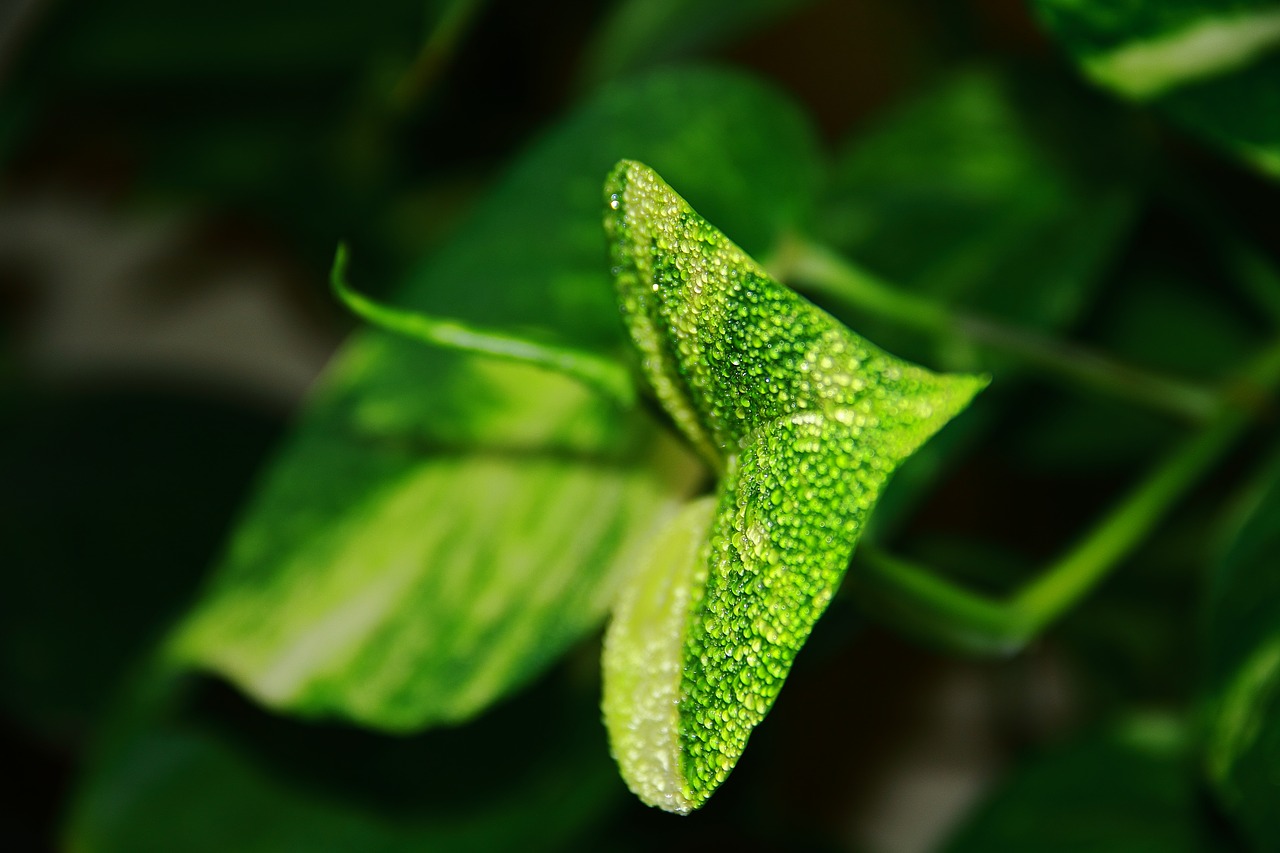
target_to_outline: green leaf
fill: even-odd
[[[1075,740],[1019,770],[966,824],[945,848],[948,853],[1020,853],[1031,850],[1047,853],[1186,853],[1231,849],[1231,845],[1213,838],[1211,819],[1198,804],[1194,760],[1187,733],[1179,721],[1157,716],[1143,716]]]
[[[579,848],[578,839],[626,796],[606,756],[591,702],[556,678],[509,705],[466,726],[407,738],[304,725],[271,717],[206,690],[166,701],[167,709],[136,708],[87,771],[64,828],[63,848],[85,853],[219,853],[409,853],[413,851],[559,851]]]
[[[173,650],[184,661],[220,672],[265,703],[302,715],[347,717],[372,726],[401,730],[466,718],[522,685],[600,623],[637,547],[651,537],[692,491],[704,470],[674,437],[643,411],[627,413],[563,376],[528,366],[432,349],[385,334],[357,335],[330,370],[293,436],[267,474],[203,600],[178,633]],[[599,180],[622,152],[644,152],[685,176],[708,203],[745,221],[758,210],[752,238],[765,246],[808,205],[815,172],[812,135],[791,105],[743,76],[714,72],[680,72],[613,87],[570,117],[517,161],[465,228],[393,297],[396,304],[507,331],[532,325],[580,348],[604,349],[623,341],[600,232]]]
[[[625,591],[609,636],[605,670],[606,718],[624,777],[643,801],[678,813],[697,808],[722,783],[740,756],[751,731],[768,712],[800,648],[837,588],[871,508],[894,468],[968,403],[987,381],[981,377],[936,375],[887,355],[767,276],[760,266],[699,215],[648,167],[624,160],[607,182],[606,228],[611,241],[619,300],[647,377],[664,409],[722,478],[714,502],[687,509]],[[688,598],[682,619],[655,593],[664,586]]]
[[[46,24],[46,50],[33,60],[32,72],[53,81],[98,87],[115,84],[154,85],[163,81],[197,84],[211,80],[230,82],[296,81],[321,73],[335,80],[364,67],[377,51],[409,54],[427,21],[439,16],[440,0],[390,0],[360,15],[351,15],[349,5],[335,0],[315,0],[307,6],[307,28],[300,28],[296,9],[264,7],[249,0],[168,4],[155,0],[126,0],[106,6],[81,0],[63,4]]]
[[[157,640],[197,589],[211,551],[225,535],[253,477],[278,433],[278,426],[262,414],[181,395],[119,388],[69,394],[3,393],[0,397],[0,526],[5,547],[4,593],[0,595],[0,705],[5,715],[63,743],[73,743],[89,731],[133,660]]]
[[[1057,35],[1090,79],[1124,97],[1155,106],[1271,177],[1280,177],[1280,60],[1280,8],[1271,0],[1132,0],[1119,4],[1102,0],[1034,0],[1034,5],[1048,28]]]
[[[781,233],[811,215],[819,179],[820,152],[810,122],[792,101],[747,75],[723,70],[687,69],[657,73],[608,86],[514,163],[463,233],[420,267],[395,301],[440,316],[454,316],[484,327],[547,328],[575,346],[607,348],[625,345],[602,254],[599,217],[599,181],[621,157],[645,160],[687,186],[692,200],[734,230],[747,250],[765,254],[775,246]]]
[[[1280,574],[1276,570],[1276,556],[1280,543],[1280,465],[1274,463],[1267,471],[1257,501],[1215,571],[1209,604],[1208,675],[1206,690],[1209,705],[1206,756],[1210,777],[1222,802],[1259,849],[1273,849],[1280,843],[1280,816],[1275,807],[1280,790],[1275,771],[1280,758]]]
[[[1046,329],[1060,328],[1077,317],[1089,300],[1134,216],[1138,173],[1122,127],[1104,105],[1081,100],[1080,94],[1043,75],[978,68],[952,75],[854,137],[837,162],[816,223],[819,237],[879,276],[910,290],[1022,325]]]

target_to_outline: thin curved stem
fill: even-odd
[[[793,234],[785,239],[769,265],[772,273],[806,291],[822,295],[913,329],[947,339],[958,339],[1011,355],[1052,375],[1056,375],[1129,401],[1137,401],[1196,423],[1210,422],[1224,405],[1222,397],[1205,386],[1129,365],[1081,346],[1061,342],[1029,330],[1010,327],[992,319],[961,312],[893,286],[823,246]]]
[[[485,4],[485,0],[450,0],[425,38],[419,51],[411,64],[397,84],[391,95],[394,107],[401,112],[408,112],[423,99],[446,68],[459,43]]]
[[[455,320],[445,319],[380,304],[352,289],[346,281],[348,254],[345,244],[339,244],[330,276],[333,292],[353,313],[375,326],[429,345],[534,365],[563,374],[590,387],[624,408],[630,408],[636,402],[636,389],[630,370],[623,364],[590,352],[540,343],[513,336],[500,331],[484,329]]]
[[[1039,575],[1007,599],[996,599],[974,593],[924,568],[871,547],[864,548],[856,571],[850,574],[859,594],[872,608],[911,631],[948,646],[970,652],[1007,654],[1018,650],[1086,596],[1139,545],[1151,535],[1168,513],[1232,446],[1252,421],[1247,409],[1226,406],[1213,422],[1197,431],[1151,471],[1097,525]],[[1246,397],[1270,391],[1280,382],[1280,344],[1279,340],[1260,353],[1235,380],[1234,387]]]

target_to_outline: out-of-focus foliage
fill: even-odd
[[[1280,843],[1280,819],[1274,806],[1280,793],[1275,767],[1280,760],[1280,573],[1276,569],[1276,557],[1280,544],[1280,466],[1272,464],[1262,480],[1252,509],[1215,571],[1213,593],[1208,603],[1209,627],[1206,694],[1209,702],[1206,763],[1212,780],[1221,799],[1259,849],[1269,849]]]
[[[1203,853],[1230,850],[1232,846],[1215,841],[1211,826],[1199,808],[1192,743],[1185,724],[1165,717],[1137,717],[1063,745],[1015,773],[1000,792],[980,810],[946,847],[947,853],[1001,853],[1034,849],[1052,853],[1087,850],[1099,853]]]
[[[651,66],[681,60],[723,45],[814,0],[661,0],[623,0],[612,7],[592,41],[590,51],[583,61],[583,74],[593,82],[610,79]]]
[[[0,597],[0,699],[6,712],[18,716],[49,737],[82,735],[104,711],[119,679],[157,641],[196,589],[211,550],[220,547],[236,508],[245,497],[250,473],[262,460],[278,429],[267,418],[246,408],[152,391],[134,390],[115,394],[10,392],[0,424],[0,481],[6,485],[0,496],[6,563],[19,569],[5,574],[6,594]],[[200,488],[182,501],[173,500],[194,482]]]
[[[1035,328],[1060,328],[1079,316],[1101,283],[1101,276],[1131,221],[1145,174],[1116,112],[1057,80],[1009,71],[976,68],[959,71],[927,93],[894,110],[887,119],[854,135],[837,159],[815,228],[828,244],[839,247],[870,270],[907,289]]]
[[[134,708],[132,725],[109,741],[68,824],[67,845],[87,853],[134,853],[242,851],[249,853],[361,853],[410,850],[565,850],[607,814],[625,793],[608,758],[590,698],[560,676],[541,685],[519,700],[468,726],[405,738],[287,723],[222,698],[218,713],[194,711],[183,695],[192,693],[190,685],[168,684],[154,706]]]
[[[1271,2],[1036,0],[1020,3],[595,0],[377,0],[365,5],[59,0],[1,13],[0,98],[0,568],[0,746],[12,784],[0,798],[0,848],[99,851],[225,850],[932,849],[950,832],[954,850],[1272,850],[1275,846],[1276,677],[1275,500],[1275,393],[1238,376],[1277,337],[1280,131],[1280,13]],[[1225,413],[1252,425],[1113,568],[1115,573],[1015,660],[977,665],[918,650],[867,622],[898,624],[847,586],[836,595],[734,772],[700,813],[684,820],[648,811],[625,793],[599,720],[601,625],[634,555],[712,479],[667,416],[648,403],[625,413],[562,375],[358,332],[288,425],[280,415],[296,398],[260,399],[223,374],[183,373],[163,359],[192,342],[178,318],[195,305],[227,352],[310,329],[330,343],[353,324],[325,293],[327,265],[339,240],[353,247],[353,284],[380,301],[637,364],[616,310],[601,222],[601,181],[620,158],[646,161],[742,248],[871,342],[937,371],[991,372],[993,387],[898,472],[861,540],[1000,596],[1099,521],[1142,473]],[[157,363],[106,359],[84,342],[116,315],[93,316],[86,291],[127,278],[108,304],[161,330],[138,348]],[[942,320],[929,325],[805,279],[803,247],[825,250],[847,277]],[[118,261],[150,240],[166,245],[132,268]],[[213,274],[248,259],[249,273],[230,283]]]
[[[1121,96],[1153,105],[1271,177],[1280,177],[1280,24],[1280,7],[1271,0],[1176,0],[1132,0],[1120,4],[1103,0],[1033,0],[1043,20],[1058,35],[1089,77]]]

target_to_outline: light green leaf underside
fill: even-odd
[[[751,732],[769,710],[796,655],[837,588],[867,515],[894,468],[966,404],[987,380],[977,377],[936,375],[885,354],[767,276],[759,266],[698,215],[651,170],[639,163],[623,162],[608,181],[606,227],[610,237],[620,302],[651,386],[683,432],[722,475],[705,555],[693,572],[684,643],[678,711],[679,753],[669,759],[681,768],[689,800],[695,808],[728,776]]]
[[[611,746],[626,783],[645,802],[676,813],[687,813],[693,807],[680,763],[672,758],[680,754],[680,701],[685,633],[694,577],[699,574],[699,562],[706,559],[705,546],[715,507],[715,497],[708,496],[686,505],[639,562],[633,580],[624,587],[614,607],[604,646],[603,659],[604,682],[603,713],[611,736]]]
[[[1262,491],[1248,518],[1215,571],[1209,607],[1209,634],[1207,766],[1220,799],[1259,849],[1273,849],[1280,844],[1280,816],[1276,809],[1278,790],[1274,771],[1280,759],[1280,574],[1276,570],[1276,556],[1280,551],[1280,465],[1273,464],[1264,474]]]
[[[383,333],[364,333],[345,347],[261,483],[204,598],[177,634],[172,648],[184,661],[219,672],[272,706],[309,716],[336,716],[398,730],[465,718],[532,679],[569,646],[598,627],[636,546],[662,527],[704,473],[697,460],[644,412],[624,413],[563,376],[517,364],[433,349]],[[763,247],[809,206],[816,177],[814,135],[792,104],[745,76],[718,71],[673,71],[611,86],[577,110],[516,161],[458,235],[385,302],[525,337],[533,325],[557,344],[590,351],[615,349],[624,342],[600,237],[599,180],[623,152],[651,157],[688,180],[705,203],[747,227]],[[761,175],[758,185],[730,179],[737,174]],[[761,113],[774,117],[767,127],[757,126]]]
[[[1280,7],[1269,0],[1134,0],[1121,4],[1100,0],[1035,0],[1042,19],[1066,45],[1090,79],[1127,98],[1152,102],[1183,124],[1215,142],[1264,173],[1280,178],[1280,118],[1276,110],[1280,97]]]

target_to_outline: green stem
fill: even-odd
[[[339,244],[331,272],[331,285],[336,296],[355,314],[373,325],[429,345],[529,364],[561,373],[603,394],[623,408],[630,408],[636,401],[636,388],[629,369],[622,363],[585,351],[539,343],[494,330],[487,330],[460,322],[379,304],[352,289],[346,281],[348,253],[345,245]]]
[[[867,602],[907,628],[950,646],[972,652],[1009,653],[1022,647],[1081,600],[1155,530],[1173,506],[1220,460],[1252,421],[1246,408],[1227,407],[1211,422],[1184,442],[1143,480],[1077,544],[1011,597],[999,601],[973,593],[916,565],[872,548],[866,548],[852,581]],[[1263,351],[1233,383],[1245,397],[1268,393],[1280,382],[1280,341]]]
[[[458,42],[484,4],[485,0],[451,0],[445,8],[424,40],[418,53],[392,93],[392,103],[399,112],[407,112],[422,99],[438,78],[455,52]]]
[[[1026,330],[1007,326],[989,318],[967,314],[893,286],[828,249],[795,235],[785,239],[770,264],[770,272],[780,279],[790,281],[808,292],[823,295],[849,306],[930,335],[966,341],[993,350],[1009,354],[1052,375],[1058,375],[1128,401],[1137,401],[1197,423],[1209,422],[1223,406],[1221,397],[1203,386],[1128,365],[1079,345],[1067,344]]]

